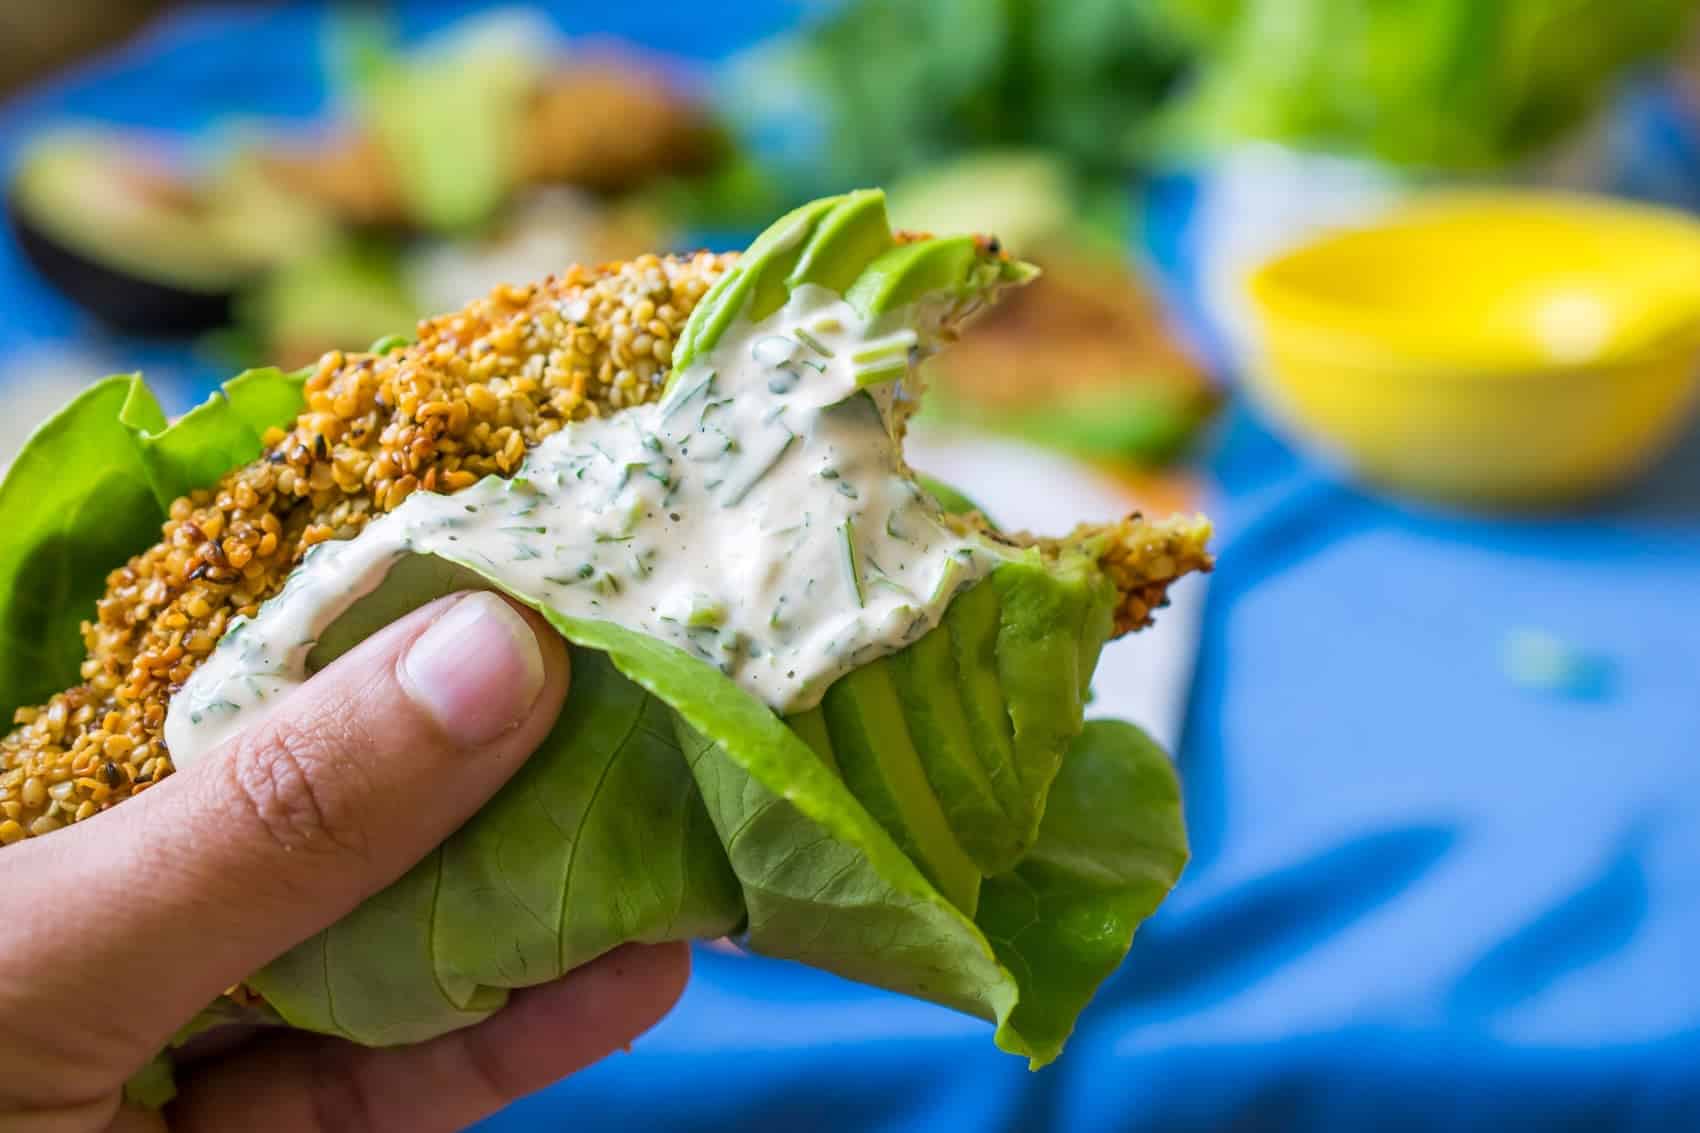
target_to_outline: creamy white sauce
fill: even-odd
[[[164,733],[175,764],[190,765],[306,680],[312,647],[335,621],[410,554],[431,554],[464,565],[563,615],[607,621],[669,641],[719,668],[777,712],[796,712],[814,705],[831,681],[866,660],[898,650],[936,624],[955,592],[988,572],[1002,557],[995,544],[945,526],[936,504],[905,476],[892,425],[897,386],[928,342],[913,329],[914,309],[867,321],[833,292],[804,284],[777,315],[730,328],[712,352],[678,375],[664,400],[569,426],[534,448],[513,480],[490,477],[453,496],[419,492],[350,540],[319,545],[251,621],[236,623],[171,703]]]

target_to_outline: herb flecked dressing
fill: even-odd
[[[418,492],[350,540],[320,544],[251,620],[234,622],[214,652],[173,699],[164,730],[175,764],[187,767],[307,678],[313,644],[356,601],[378,588],[393,565],[410,554],[430,554],[460,564],[566,616],[609,621],[668,641],[716,666],[778,712],[812,707],[832,680],[869,659],[896,651],[935,625],[957,590],[988,573],[1001,557],[996,545],[945,525],[936,504],[905,474],[893,428],[897,387],[928,343],[912,327],[912,309],[866,321],[834,292],[803,284],[780,313],[730,329],[711,352],[677,375],[662,400],[570,425],[535,447],[513,479],[490,477],[452,496]]]

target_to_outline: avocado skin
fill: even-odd
[[[34,224],[15,197],[8,194],[5,210],[8,222],[26,259],[46,280],[69,299],[117,331],[144,336],[182,336],[229,324],[235,289],[197,290],[139,277],[87,257],[58,242]]]

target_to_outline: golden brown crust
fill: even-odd
[[[1212,571],[1215,562],[1207,547],[1212,532],[1210,522],[1202,515],[1178,515],[1152,522],[1136,512],[1115,525],[1081,528],[1061,543],[1071,546],[1086,538],[1101,540],[1098,562],[1117,589],[1118,599],[1114,617],[1114,633],[1119,636],[1150,626],[1154,611],[1167,605],[1167,591],[1171,584],[1188,574]]]
[[[384,355],[327,353],[305,385],[306,406],[288,431],[272,430],[260,458],[225,475],[215,487],[175,501],[157,543],[112,572],[93,621],[84,624],[83,684],[16,713],[16,728],[0,741],[0,846],[98,814],[173,771],[161,736],[169,699],[213,648],[235,615],[252,616],[315,543],[355,536],[371,517],[393,509],[416,490],[455,492],[490,474],[512,474],[530,448],[568,422],[654,400],[665,381],[675,340],[696,304],[737,257],[701,253],[690,257],[644,257],[594,270],[578,268],[533,287],[502,287],[464,310],[420,323],[417,343]],[[1063,540],[1022,540],[1060,555],[1090,546],[1120,594],[1114,623],[1119,634],[1147,625],[1174,578],[1209,567],[1208,524],[1200,518],[1150,522],[1137,515],[1108,527],[1082,528]]]
[[[327,353],[306,384],[307,407],[288,432],[273,430],[261,458],[226,475],[216,487],[175,501],[159,542],[113,572],[92,621],[85,624],[84,683],[39,706],[18,710],[15,729],[0,741],[0,845],[89,817],[167,775],[173,767],[160,737],[168,699],[215,645],[233,615],[252,615],[314,543],[354,536],[372,516],[392,509],[417,489],[451,492],[518,467],[527,449],[569,421],[652,400],[660,391],[676,337],[695,305],[734,258],[704,253],[684,258],[645,257],[595,270],[578,269],[534,287],[504,287],[462,311],[423,322],[417,344],[385,355]]]

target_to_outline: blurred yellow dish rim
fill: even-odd
[[[1679,432],[1700,382],[1700,222],[1672,212],[1598,199],[1533,193],[1433,195],[1397,208],[1374,225],[1332,233],[1262,265],[1248,283],[1260,334],[1262,392],[1292,427],[1323,445],[1368,479],[1439,499],[1489,505],[1554,505],[1615,486],[1651,459]]]

